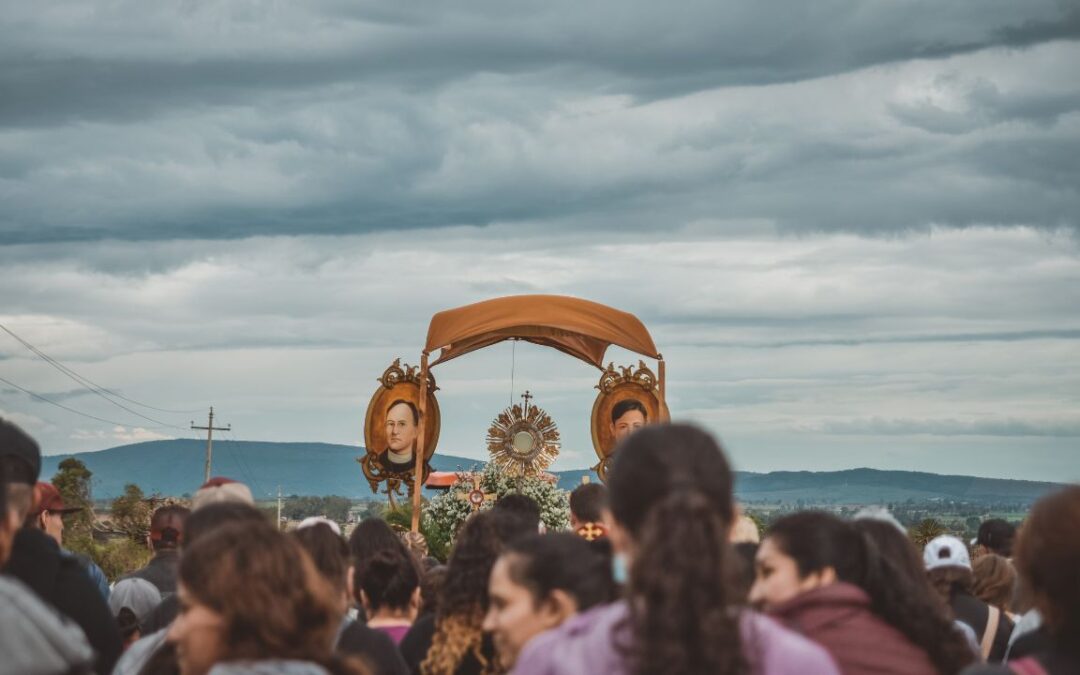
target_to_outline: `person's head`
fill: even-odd
[[[80,507],[67,507],[58,489],[50,483],[39,481],[34,488],[34,506],[25,521],[24,526],[40,529],[56,541],[58,545],[63,545],[64,515],[82,510]]]
[[[616,594],[609,559],[599,554],[583,538],[567,533],[552,533],[521,538],[509,544],[494,565],[489,582],[490,602],[482,628],[493,635],[494,642],[504,666],[511,667],[524,645],[539,633],[559,625],[575,613],[612,600]]]
[[[171,504],[158,507],[151,516],[150,528],[148,537],[151,549],[155,552],[169,550],[175,550],[179,548],[183,540],[186,521],[191,512],[188,508],[178,504]]]
[[[1040,499],[1034,506],[1021,531],[1016,552],[1017,569],[1032,597],[1035,606],[1042,615],[1049,634],[1059,647],[1075,653],[1080,651],[1080,644],[1074,638],[1080,634],[1080,549],[1080,537],[1076,536],[1080,529],[1080,486],[1073,485]]]
[[[182,675],[205,675],[215,663],[239,660],[288,659],[321,662],[328,658],[340,620],[332,590],[319,576],[310,560],[296,541],[285,536],[264,520],[261,524],[231,523],[218,527],[187,546],[179,565],[178,590],[180,613],[168,630],[167,639],[175,646]]]
[[[1005,558],[1012,558],[1013,543],[1016,535],[1016,527],[1002,519],[990,519],[981,523],[976,537],[972,542],[974,549],[975,557],[990,554],[995,554]]]
[[[535,534],[539,532],[541,519],[540,509],[535,500],[523,494],[517,493],[511,493],[500,498],[491,509],[500,515],[499,522],[501,528],[503,539],[508,541],[514,537]]]
[[[8,498],[7,468],[4,463],[0,461],[0,570],[5,566],[10,554],[15,533],[19,527],[20,522],[15,511],[9,507]]]
[[[316,522],[305,527],[301,527],[291,532],[289,536],[293,537],[308,554],[321,577],[334,591],[338,602],[340,614],[344,615],[351,600],[352,589],[351,570],[348,546],[340,535],[334,532],[328,523]]]
[[[944,604],[948,605],[957,593],[970,593],[973,585],[973,578],[969,552],[961,540],[951,535],[941,535],[927,543],[923,552],[923,559],[926,570],[927,577],[939,595]]]
[[[439,606],[439,600],[446,577],[447,569],[446,565],[437,564],[425,570],[422,576],[420,588],[421,598],[421,604],[417,617],[436,614]]]
[[[357,569],[355,588],[356,599],[364,609],[368,618],[384,617],[412,621],[418,612],[420,603],[420,576],[415,559],[402,544],[396,549],[385,549],[366,559],[362,567]]]
[[[396,551],[402,544],[398,536],[384,519],[376,517],[371,517],[363,520],[356,526],[350,535],[348,543],[354,569],[359,570],[370,557],[383,550],[389,550]]]
[[[625,438],[615,453],[608,475],[609,503],[608,532],[618,561],[629,567],[629,592],[633,645],[629,655],[635,672],[695,672],[730,673],[742,669],[744,663],[736,620],[730,609],[735,603],[731,585],[735,569],[727,539],[735,516],[732,472],[718,443],[705,431],[689,425],[649,425]]]
[[[647,409],[641,402],[635,399],[624,399],[612,406],[611,415],[610,431],[617,442],[646,425],[647,421]]]
[[[109,607],[118,625],[126,646],[140,638],[139,623],[146,619],[162,600],[160,592],[151,582],[141,578],[132,577],[118,580],[112,588],[108,600]]]
[[[987,554],[978,558],[974,563],[972,569],[974,580],[971,592],[982,601],[1003,611],[1010,611],[1013,597],[1016,590],[1016,583],[1017,577],[1015,569],[1008,559],[995,554]]]
[[[481,651],[483,619],[488,606],[488,582],[492,568],[503,547],[499,521],[506,518],[493,511],[480,511],[469,517],[458,534],[449,561],[436,616],[436,629],[431,648],[422,665],[423,672],[433,675],[448,675],[454,672],[463,659],[470,653],[486,667],[487,659]]]
[[[419,412],[416,405],[410,401],[403,399],[393,401],[387,411],[385,425],[387,441],[390,450],[398,453],[407,452],[413,449],[418,434]]]
[[[748,597],[752,603],[766,609],[774,609],[808,591],[835,583],[842,576],[840,568],[859,565],[864,555],[860,535],[847,523],[832,515],[823,512],[805,511],[786,516],[772,525],[757,551],[755,561],[756,576]],[[858,576],[862,571],[853,569],[844,569],[844,577]]]
[[[902,632],[915,644],[925,650],[940,672],[957,672],[974,659],[966,639],[957,632],[949,611],[941,601],[927,577],[919,551],[898,521],[893,517],[869,516],[865,514],[852,522],[852,526],[866,539],[869,549],[876,561],[868,571],[863,586],[871,597],[873,611]]]
[[[244,526],[256,527],[271,524],[266,516],[252,505],[233,501],[224,501],[216,503],[212,503],[192,512],[185,521],[183,543],[185,549],[189,547],[195,542],[220,527],[234,523]]]
[[[199,488],[193,496],[191,510],[196,511],[208,505],[223,502],[236,502],[244,504],[253,505],[254,501],[250,488],[244,484],[226,477],[213,477]]]
[[[41,464],[41,454],[37,442],[19,427],[7,420],[0,418],[0,468],[3,472],[6,497],[5,504],[8,515],[16,524],[9,530],[10,538],[19,529],[34,506],[34,487],[40,474]]]
[[[607,507],[607,489],[602,483],[587,483],[577,487],[569,495],[570,521],[571,528],[575,529],[584,523],[598,523],[602,520],[604,511]]]

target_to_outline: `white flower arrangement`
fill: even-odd
[[[507,494],[518,493],[528,496],[536,502],[540,508],[541,519],[548,531],[566,530],[569,526],[569,514],[568,493],[558,488],[555,483],[536,476],[510,476],[503,473],[491,462],[483,467],[480,482],[480,489],[487,497],[481,506],[481,510],[491,508],[495,501]],[[443,494],[437,496],[425,503],[422,513],[430,533],[452,538],[460,526],[474,510],[466,498],[473,489],[472,473],[459,471],[457,482]]]

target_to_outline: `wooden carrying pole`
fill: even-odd
[[[418,405],[419,416],[418,435],[415,451],[414,490],[412,497],[412,513],[411,532],[419,532],[424,467],[426,456],[426,405],[428,394],[428,352],[423,352],[421,356],[420,381],[420,389]]]
[[[658,387],[661,406],[661,412],[667,409],[666,400],[666,384],[665,363],[662,354],[658,354]]]

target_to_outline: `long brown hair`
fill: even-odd
[[[220,661],[275,659],[293,659],[320,663],[336,673],[364,673],[357,663],[351,662],[347,665],[330,657],[340,620],[334,590],[317,572],[311,560],[298,543],[267,524],[229,523],[200,538],[183,552],[179,569],[179,580],[187,593],[222,616],[224,623],[224,652]]]
[[[618,447],[609,476],[610,506],[614,518],[634,538],[635,552],[628,588],[632,642],[623,648],[634,672],[639,675],[688,675],[694,673],[733,675],[747,671],[739,630],[736,594],[733,589],[737,565],[726,538],[734,518],[733,475],[719,445],[709,434],[695,427],[683,425],[659,425],[641,429],[630,436]]]
[[[1011,604],[1016,588],[1017,573],[1011,563],[1005,558],[996,554],[986,554],[977,559],[973,565],[973,573],[974,581],[971,592],[982,601],[1004,612],[1011,611]]]
[[[1075,638],[1080,634],[1080,582],[1076,573],[1080,568],[1080,538],[1076,534],[1080,529],[1080,486],[1069,486],[1038,501],[1021,530],[1016,556],[1018,571],[1032,593],[1037,607],[1043,615],[1046,627],[1058,647],[1076,654],[1080,651],[1080,645]]]

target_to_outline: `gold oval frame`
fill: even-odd
[[[670,417],[669,410],[660,397],[657,376],[640,360],[637,368],[620,366],[616,369],[613,363],[608,365],[596,387],[600,392],[594,402],[591,419],[591,430],[594,449],[600,461],[593,469],[602,481],[606,483],[606,474],[616,443],[610,428],[610,416],[612,408],[621,401],[628,399],[635,399],[641,402],[647,410],[647,424],[669,421]]]
[[[365,476],[374,492],[378,492],[379,483],[386,482],[388,490],[398,491],[402,482],[406,483],[410,494],[414,491],[413,477],[416,469],[412,465],[408,471],[398,472],[386,470],[376,459],[387,446],[385,422],[388,409],[395,400],[404,399],[419,407],[420,387],[419,367],[400,364],[402,359],[395,359],[378,380],[380,384],[372,396],[365,414],[364,429],[365,455],[359,459]],[[441,417],[438,402],[434,394],[437,389],[434,378],[429,371],[426,412],[427,420],[424,431],[423,447],[424,459],[424,481],[431,470],[429,462],[436,450],[441,428]]]

